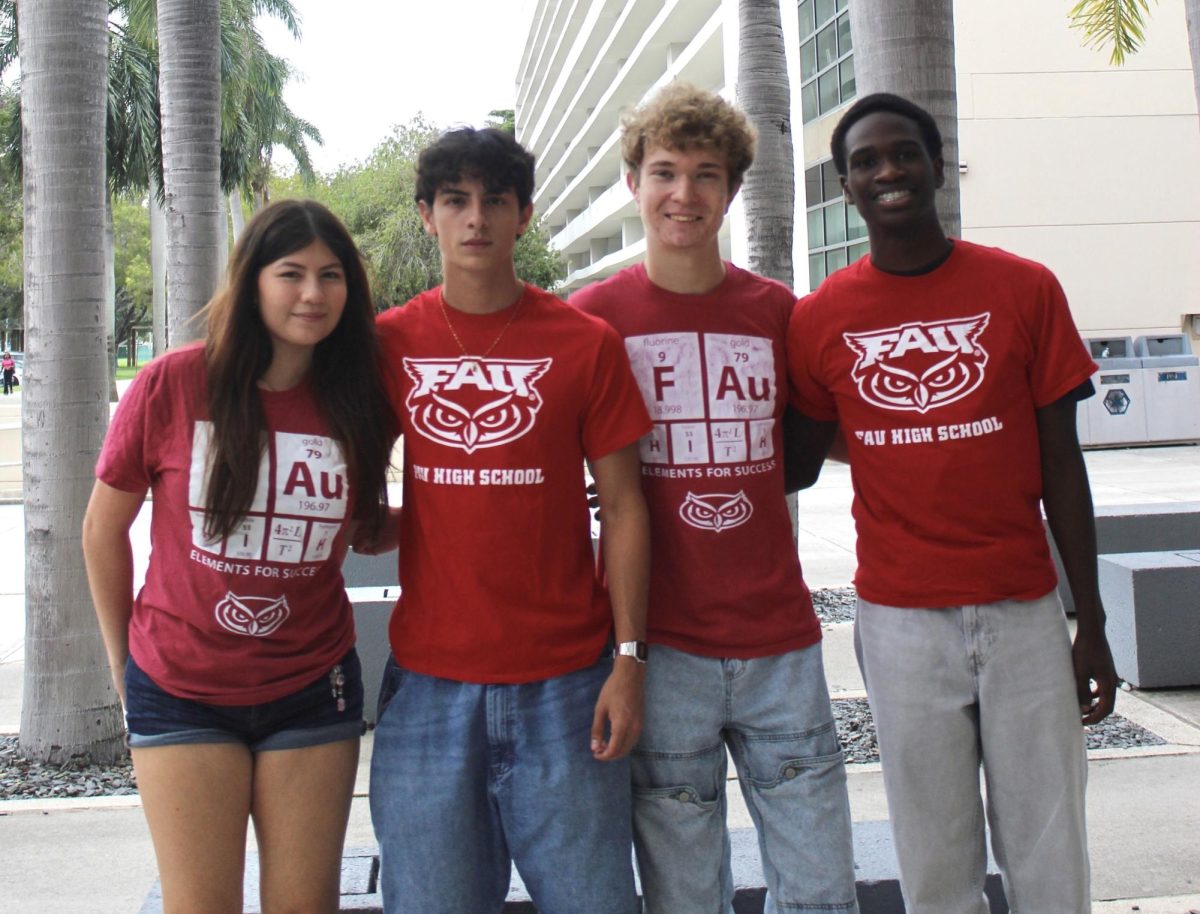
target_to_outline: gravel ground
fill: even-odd
[[[838,733],[848,765],[879,761],[878,745],[867,700],[860,698],[836,699],[832,702]],[[1167,745],[1164,739],[1115,713],[1097,725],[1085,728],[1088,750],[1128,748]]]
[[[0,737],[0,800],[63,797],[109,796],[137,793],[131,765],[127,763],[110,768],[86,765],[52,766],[28,761],[20,756],[16,736]],[[837,699],[833,703],[838,732],[848,763],[854,764],[878,761],[878,749],[869,708],[865,699]],[[1165,740],[1118,715],[1113,715],[1099,725],[1087,728],[1088,749],[1141,747],[1165,744]],[[854,588],[817,589],[812,595],[817,614],[823,624],[853,621],[856,599]]]
[[[818,617],[822,624],[854,621],[857,598],[855,589],[851,587],[819,589],[812,592],[813,603]]]

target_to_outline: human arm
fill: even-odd
[[[782,419],[783,457],[786,494],[790,494],[813,485],[817,480],[831,444],[835,438],[838,426],[836,422],[822,422],[810,418],[793,407],[788,405]]]
[[[145,499],[145,492],[126,492],[97,480],[87,507],[83,524],[82,543],[89,584],[114,684],[121,702],[125,704],[124,671],[129,654],[128,630],[133,604],[133,559],[129,531]]]
[[[1086,468],[1077,438],[1076,423],[1076,395],[1071,393],[1037,410],[1044,507],[1048,523],[1057,545],[1076,608],[1076,634],[1071,653],[1083,724],[1094,724],[1108,716],[1113,710],[1118,681],[1105,631],[1105,614],[1099,594],[1094,514]]]
[[[369,539],[364,536],[360,527],[356,525],[350,536],[351,547],[354,552],[365,555],[376,555],[388,552],[398,548],[400,533],[400,525],[401,507],[389,507],[384,523],[377,535],[373,539]]]
[[[648,514],[641,488],[639,447],[634,443],[594,461],[592,467],[600,504],[604,561],[613,614],[615,638],[618,643],[645,639],[650,543]],[[613,670],[602,688],[595,710],[591,736],[592,751],[597,760],[608,761],[624,757],[636,743],[642,728],[645,667],[633,657],[619,656],[614,659]]]

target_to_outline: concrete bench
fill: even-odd
[[[1108,506],[1094,509],[1098,555],[1200,549],[1200,502],[1172,502],[1144,505]],[[1074,614],[1074,604],[1064,575],[1058,550],[1047,527],[1047,535],[1059,580],[1059,593],[1068,614]]]
[[[903,914],[904,910],[897,877],[897,864],[888,822],[855,822],[854,828],[857,892],[861,914]],[[382,912],[382,903],[378,888],[378,852],[376,847],[348,849],[343,856],[340,912]],[[753,829],[744,828],[731,831],[733,873],[736,890],[734,902],[734,914],[762,914],[765,894],[756,835]],[[996,866],[989,853],[987,880],[985,886],[991,914],[1006,914],[1008,907]],[[537,914],[515,870],[503,914]],[[259,914],[257,857],[250,852],[247,856],[244,911],[248,914]],[[157,883],[141,909],[140,914],[161,914],[161,895]]]
[[[1200,555],[1199,551],[1153,551],[1101,556],[1099,563],[1100,590],[1108,616],[1107,633],[1118,675],[1138,688],[1200,686]]]

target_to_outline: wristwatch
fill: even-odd
[[[617,643],[612,653],[613,658],[620,656],[624,656],[633,657],[637,663],[645,663],[648,655],[648,649],[646,641],[636,640]]]

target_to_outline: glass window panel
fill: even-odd
[[[825,256],[821,253],[817,253],[809,256],[809,281],[811,290],[815,290],[825,277]]]
[[[861,242],[856,244],[850,245],[847,249],[848,261],[852,263],[869,253],[869,242]]]
[[[852,206],[848,206],[846,211],[847,231],[847,240],[853,240],[866,237],[867,233],[865,224],[861,218],[856,207]]]
[[[834,16],[837,8],[835,0],[816,0],[815,4],[816,16],[816,25],[822,24]]]
[[[853,58],[849,58],[839,65],[840,85],[840,96],[842,102],[846,102],[855,96],[856,92],[856,87]]]
[[[837,0],[837,9],[840,11],[844,9],[848,6],[848,0]]]
[[[811,34],[815,31],[815,22],[813,18],[814,11],[813,6],[814,0],[800,0],[798,5],[800,38],[804,38]]]
[[[814,77],[817,71],[817,57],[816,42],[815,38],[807,41],[802,44],[800,49],[801,57],[801,67],[802,81],[806,81]]]
[[[847,248],[838,248],[826,252],[826,267],[827,275],[847,265]]]
[[[836,26],[839,56],[843,56],[849,53],[853,47],[848,13],[840,16],[837,21]]]
[[[834,63],[838,57],[837,48],[836,25],[830,24],[817,34],[816,41],[817,66],[818,70],[824,69]]]
[[[812,249],[825,246],[825,240],[823,216],[823,211],[820,209],[808,210],[807,216],[808,236],[808,248]]]
[[[824,207],[825,244],[837,244],[846,241],[845,208],[844,203],[838,202]]]
[[[808,207],[819,205],[822,201],[821,171],[820,166],[813,166],[805,170],[805,206]]]
[[[833,161],[829,159],[821,164],[822,186],[822,202],[842,199],[843,194],[840,179]]]
[[[839,92],[838,73],[835,69],[827,72],[820,77],[818,83],[819,106],[822,113],[828,112],[839,105]]]
[[[817,83],[813,81],[802,86],[801,90],[802,102],[802,112],[803,122],[806,123],[813,121],[819,116],[819,112],[817,96]]]

